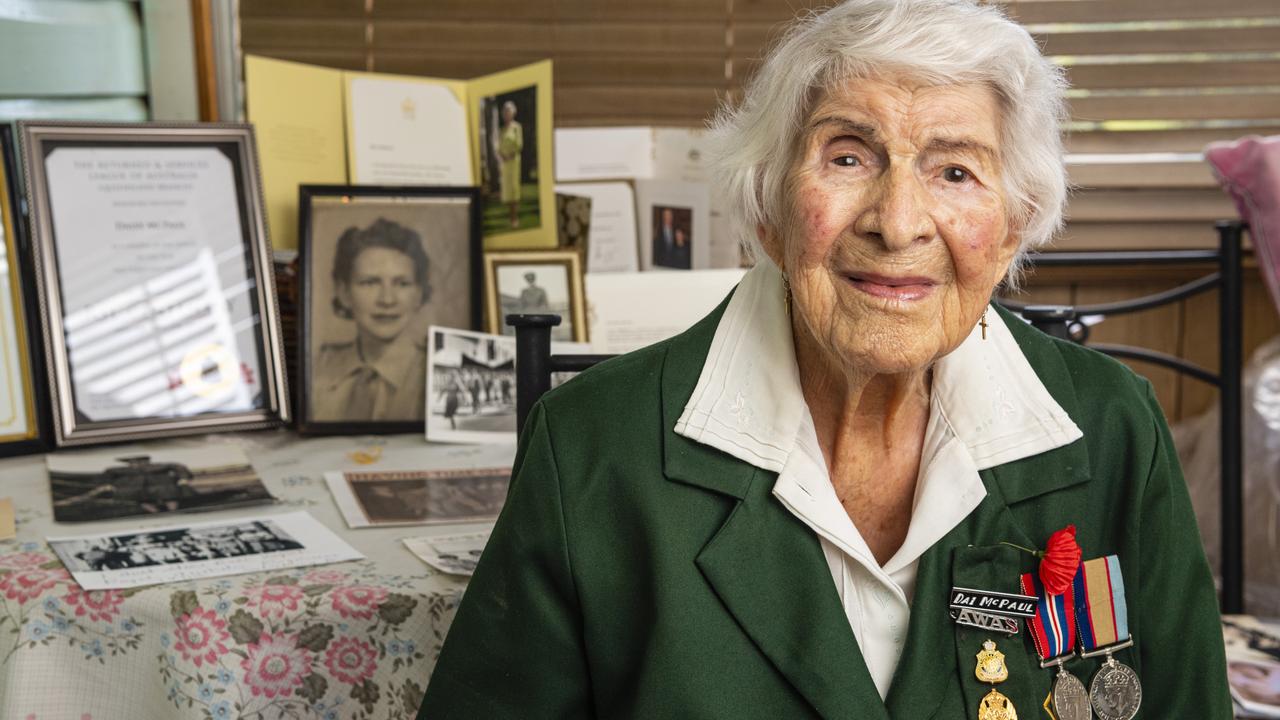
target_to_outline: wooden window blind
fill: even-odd
[[[986,0],[1001,5],[1036,37],[1046,54],[1066,69],[1071,81],[1070,173],[1078,189],[1071,201],[1068,230],[1059,247],[1209,247],[1216,241],[1210,221],[1235,214],[1199,156],[1206,142],[1249,134],[1280,134],[1280,1],[1264,0]],[[343,68],[444,77],[471,77],[548,57],[556,63],[556,121],[559,126],[642,124],[701,126],[721,99],[737,95],[780,26],[796,14],[827,4],[806,0],[458,0],[240,0],[241,34],[244,52]]]

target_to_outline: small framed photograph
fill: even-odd
[[[641,270],[684,270],[707,269],[711,268],[711,245],[709,195],[706,184],[658,180],[637,180],[636,185],[636,200],[640,230]]]
[[[477,174],[483,191],[483,233],[489,250],[555,248],[557,243],[556,209],[554,195],[554,160],[552,148],[552,66],[550,61],[544,61],[476,79],[469,83],[469,92],[474,99],[471,109],[475,136]]]
[[[34,277],[30,272],[30,265],[20,260],[28,255],[16,171],[16,150],[11,125],[0,123],[0,253],[0,334],[0,419],[0,457],[41,452],[48,449],[44,428],[46,395],[43,384],[32,382],[42,354],[41,343],[32,341],[32,328],[38,328],[38,318],[35,312]]]
[[[301,232],[299,251],[302,295],[299,352],[299,428],[308,433],[422,432],[425,420],[428,328],[433,325],[467,329],[480,327],[482,312],[480,201],[476,188],[341,186],[303,186],[300,191]]]
[[[561,324],[552,330],[552,340],[562,342],[587,342],[587,331],[581,266],[578,253],[574,251],[515,253],[485,253],[486,281],[487,330],[495,334],[514,336],[514,330],[504,320],[508,314],[556,314],[562,318]]]
[[[290,419],[281,339],[253,128],[243,124],[156,124],[20,121],[33,240],[55,443],[66,446],[225,430],[242,430],[282,425]]]

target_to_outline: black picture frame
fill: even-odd
[[[19,120],[31,244],[52,423],[51,442],[58,447],[93,445],[214,432],[265,429],[287,425],[290,415],[279,317],[254,130],[244,123],[133,123]],[[155,193],[154,202],[133,202],[150,248],[158,250],[152,266],[120,265],[135,277],[127,281],[119,276],[74,277],[74,272],[96,271],[55,227],[55,216],[75,226],[95,212],[115,212],[132,193]],[[140,318],[119,328],[124,333],[146,325],[146,335],[107,354],[107,363],[119,363],[130,353],[151,351],[134,364],[150,363],[153,373],[125,379],[125,385],[92,390],[73,359],[78,323],[109,329],[135,312]],[[207,177],[198,169],[187,179],[174,179],[158,158],[179,163],[194,156],[212,159],[222,202],[235,209],[229,215],[194,205],[209,201],[198,186]],[[111,262],[117,249],[103,253],[120,219],[100,216],[102,245],[90,245],[95,257]],[[163,278],[174,288],[197,287],[205,292],[198,300],[164,299],[155,284]],[[100,179],[77,164],[95,165],[97,157],[113,158],[120,177]],[[183,207],[197,214],[186,236],[166,223],[186,217],[162,207]],[[100,184],[91,193],[66,195],[73,178],[76,182],[117,183],[109,192]],[[84,405],[88,400],[118,404],[101,413]],[[72,301],[85,302],[86,287],[103,296],[80,308]],[[100,333],[103,344],[120,343],[114,329]],[[148,405],[142,410],[135,399],[121,400],[124,393],[139,393]],[[194,246],[205,255],[179,260]],[[77,241],[84,242],[85,228],[75,227]],[[74,158],[74,172],[60,164]],[[189,280],[176,278],[183,270],[192,272]],[[186,157],[166,151],[187,150]]]
[[[38,370],[44,366],[43,346],[38,337],[40,326],[29,235],[27,229],[25,206],[19,182],[17,145],[12,125],[0,122],[0,228],[3,232],[4,251],[8,261],[4,268],[11,283],[15,330],[20,357],[12,359],[21,363],[24,382],[25,413],[30,430],[20,436],[0,436],[0,457],[11,457],[41,453],[51,450],[47,385],[36,381]]]
[[[477,329],[482,325],[484,305],[482,205],[479,187],[340,185],[300,185],[299,194],[298,280],[300,291],[297,355],[298,378],[296,383],[297,427],[302,434],[381,434],[423,432],[426,423],[425,360],[426,327],[436,322],[421,313],[422,306],[439,300],[441,274],[448,274],[450,287],[460,280],[447,270],[432,271],[440,266],[425,246],[434,243],[444,243],[435,249],[464,241],[466,246],[446,258],[459,266],[466,281],[463,302],[467,307],[448,311],[467,329]],[[349,231],[373,232],[368,219],[374,215],[380,200],[406,215],[419,208],[439,209],[457,203],[466,203],[465,228],[456,240],[429,237],[408,225],[409,230],[418,236],[427,259],[426,272],[428,295],[389,342],[393,342],[411,326],[422,328],[422,392],[406,391],[404,403],[415,394],[422,409],[420,418],[400,420],[335,419],[332,408],[317,402],[316,389],[317,375],[334,375],[329,369],[347,364],[340,358],[354,354],[359,362],[359,350],[345,347],[359,342],[323,345],[316,310],[322,303],[333,309],[325,312],[331,321],[339,310],[337,281],[331,277],[338,240],[327,234],[323,251],[314,211],[322,203],[363,220],[342,229],[344,235]],[[331,269],[329,280],[316,275],[326,261]],[[328,348],[330,360],[320,361],[312,352]],[[353,317],[357,336],[365,331]],[[462,210],[452,213],[454,220],[462,221]],[[411,361],[404,364],[408,373],[415,364]]]

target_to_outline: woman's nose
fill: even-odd
[[[390,285],[386,284],[381,284],[379,288],[377,299],[378,303],[382,305],[394,305],[396,302],[396,296]]]
[[[883,244],[887,250],[902,250],[919,241],[927,241],[935,235],[936,228],[932,218],[929,195],[919,180],[909,168],[899,166],[884,173],[878,180],[875,192],[871,194],[871,201],[856,220],[854,229],[859,235]]]

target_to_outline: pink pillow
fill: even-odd
[[[1205,157],[1211,165],[1218,180],[1232,197],[1242,218],[1249,223],[1254,250],[1274,303],[1280,309],[1280,136],[1267,137],[1249,136],[1236,141],[1211,143],[1205,150]]]

